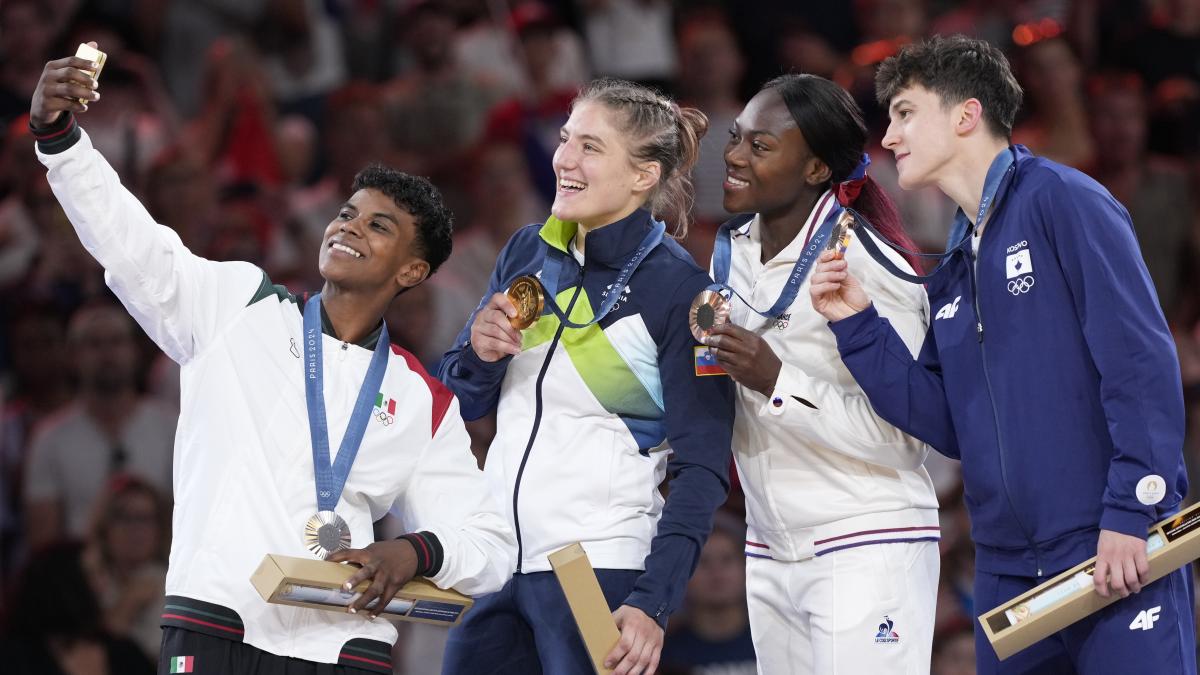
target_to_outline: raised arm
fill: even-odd
[[[85,71],[95,66],[83,59],[70,57],[47,63],[31,102],[30,126],[37,141],[37,157],[48,169],[48,181],[86,249],[105,269],[106,282],[147,333],[173,360],[183,363],[195,356],[236,313],[245,307],[263,281],[263,272],[249,263],[216,263],[191,254],[173,230],[155,223],[141,203],[122,185],[115,171],[93,147],[87,134],[80,127],[75,116],[86,112],[89,105],[78,100],[99,101],[97,84]]]
[[[959,451],[943,383],[933,331],[929,329],[916,359],[887,318],[882,317],[855,276],[849,272],[846,259],[835,260],[829,251],[823,253],[811,279],[810,291],[814,308],[828,320],[836,338],[843,362],[866,394],[878,415],[901,430],[925,442],[943,454],[953,458],[959,458]]]

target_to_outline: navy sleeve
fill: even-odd
[[[482,418],[497,407],[500,391],[500,386],[511,358],[506,357],[494,362],[486,362],[479,358],[470,343],[471,328],[476,316],[493,294],[505,290],[509,281],[505,271],[515,242],[522,235],[519,231],[509,241],[498,257],[490,279],[488,289],[475,310],[468,318],[464,327],[457,336],[451,349],[444,354],[438,366],[437,376],[458,398],[462,417],[468,421]]]
[[[1182,453],[1185,419],[1180,370],[1174,344],[1138,246],[1128,212],[1098,184],[1068,184],[1059,176],[1055,184],[1045,186],[1038,196],[1038,204],[1070,290],[1087,347],[1100,376],[1100,397],[1114,448],[1104,495],[1100,528],[1142,538],[1159,515],[1155,506],[1142,504],[1134,493],[1139,480],[1151,475],[1162,477],[1175,492],[1168,491],[1162,506],[1172,508],[1180,502],[1187,488]]]
[[[942,454],[955,459],[960,459],[960,452],[951,417],[932,327],[928,330],[918,358],[914,360],[908,348],[887,319],[880,316],[872,304],[866,310],[829,325],[835,335],[842,360],[871,402],[872,406],[881,417],[901,430],[927,443]]]
[[[728,375],[698,376],[695,369],[695,341],[688,326],[688,313],[692,299],[712,282],[704,273],[697,272],[682,283],[670,297],[658,353],[659,369],[663,392],[667,438],[673,453],[668,465],[669,491],[645,567],[624,604],[639,608],[664,626],[670,614],[681,606],[686,585],[697,565],[701,549],[712,527],[713,514],[725,501],[729,487],[733,417],[733,387]]]

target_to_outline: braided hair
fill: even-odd
[[[635,161],[655,161],[661,166],[661,179],[650,194],[648,205],[652,214],[672,226],[672,235],[680,239],[686,235],[693,201],[693,187],[690,173],[699,155],[699,142],[708,129],[708,118],[696,108],[682,108],[667,96],[653,89],[628,81],[612,78],[602,78],[593,81],[583,88],[572,102],[572,108],[584,102],[599,102],[619,114],[616,127],[630,138],[630,152]]]

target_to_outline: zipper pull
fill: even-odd
[[[339,362],[344,362],[346,355],[348,352],[348,348],[349,344],[347,342],[343,342],[341,346],[339,357]]]
[[[983,326],[981,321],[976,321],[977,334],[978,342],[981,343],[983,342],[984,336]]]

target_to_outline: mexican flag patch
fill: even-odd
[[[171,674],[180,673],[192,673],[194,664],[194,656],[176,656],[170,658],[169,665],[169,671]]]

